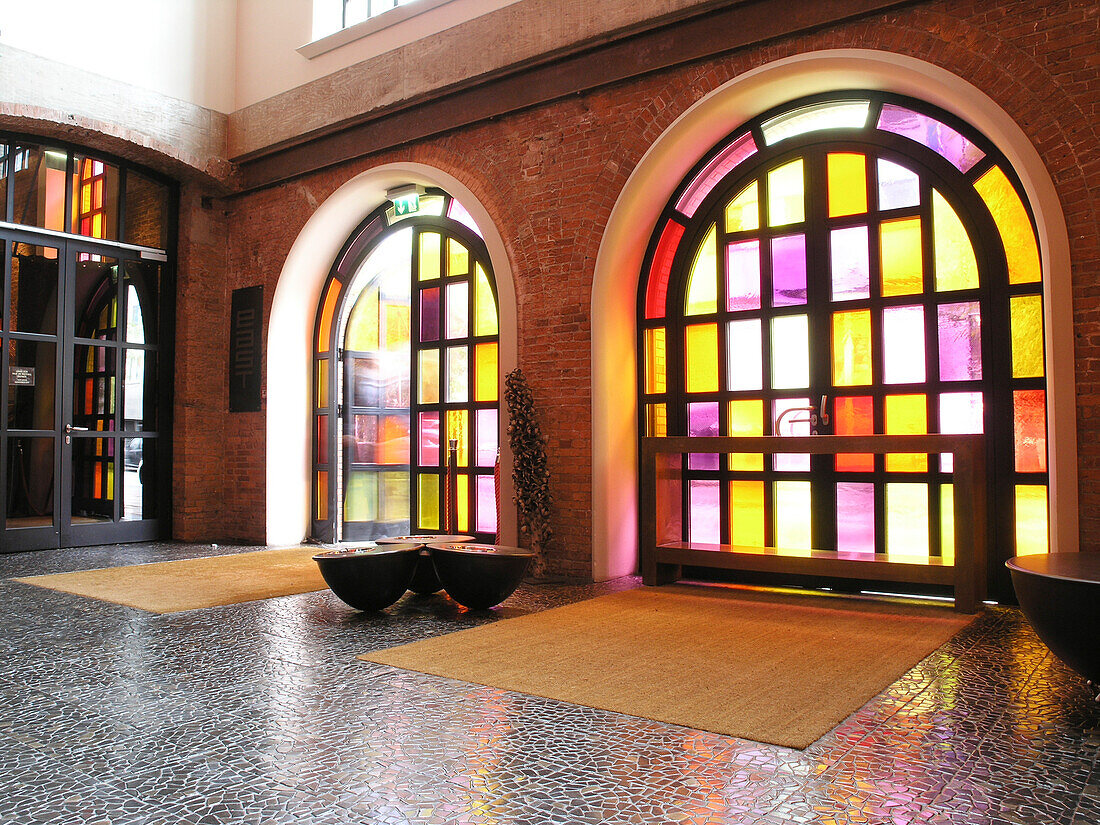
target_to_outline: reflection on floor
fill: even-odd
[[[605,584],[524,586],[495,615],[469,615],[441,596],[407,598],[381,615],[359,615],[325,592],[161,616],[2,580],[0,707],[0,824],[33,823],[344,825],[367,823],[479,823],[502,825],[657,823],[966,823],[1097,823],[1100,819],[1100,712],[1082,681],[1048,653],[1015,609],[995,608],[804,752],[795,751],[359,662],[355,654],[639,584],[635,578]],[[15,576],[233,552],[242,548],[149,544],[0,556],[0,577]]]

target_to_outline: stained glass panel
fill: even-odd
[[[447,410],[446,415],[447,445],[446,443],[444,461],[448,463],[451,442],[455,440],[457,467],[469,467],[469,448],[470,444],[469,411],[465,409],[459,410]]]
[[[866,158],[863,154],[843,153],[829,153],[827,157],[827,177],[829,218],[866,213],[867,209],[867,185]]]
[[[877,164],[879,210],[887,210],[920,206],[920,185],[918,175],[901,165],[879,158]]]
[[[751,133],[746,133],[735,139],[698,173],[676,203],[676,209],[689,217],[693,217],[697,209],[718,183],[743,161],[756,153],[757,149]]]
[[[669,220],[662,231],[650,268],[647,280],[645,308],[645,317],[649,319],[665,317],[669,276],[676,251],[685,230],[685,226]]]
[[[447,347],[446,402],[451,403],[466,403],[469,399],[469,352],[467,346]]]
[[[803,436],[810,435],[811,427],[807,411],[794,409],[809,406],[809,398],[774,399],[772,406],[772,426],[786,410],[796,410],[783,417],[782,425],[775,430],[774,435]],[[782,453],[773,455],[773,466],[776,471],[787,472],[806,472],[810,470],[810,458],[808,454],[794,454]]]
[[[499,411],[495,409],[480,409],[476,411],[476,465],[483,467],[491,467],[495,466],[498,450]]]
[[[318,329],[317,349],[318,353],[325,353],[329,351],[332,321],[342,286],[339,281],[332,279],[327,286]]]
[[[727,245],[727,307],[729,311],[758,309],[761,305],[760,252],[759,241],[753,240]]]
[[[327,360],[317,360],[317,408],[323,408],[327,407],[329,403],[329,364]]]
[[[809,550],[812,546],[811,530],[812,510],[811,484],[807,481],[778,481],[774,483],[775,499],[775,546],[785,551]]]
[[[761,126],[766,144],[770,146],[788,138],[815,131],[835,129],[860,129],[866,125],[869,106],[869,102],[865,100],[854,101],[829,101],[798,108],[784,113],[764,122]]]
[[[868,483],[840,482],[836,486],[836,549],[840,551],[873,553],[875,549],[875,484]]]
[[[432,474],[419,474],[418,479],[418,528],[422,530],[440,530],[440,523],[439,476]]]
[[[872,384],[871,318],[869,309],[832,313],[832,362],[833,382],[834,386],[855,386]]]
[[[1044,390],[1019,390],[1013,392],[1014,422],[1015,470],[1020,473],[1047,472],[1046,426],[1046,394]]]
[[[953,564],[955,555],[955,532],[953,484],[944,484],[940,486],[941,494],[941,539],[940,554],[945,564]]]
[[[479,336],[494,335],[498,334],[498,322],[496,301],[487,274],[480,264],[475,264],[475,304],[474,335]]]
[[[469,282],[464,280],[447,284],[446,301],[446,334],[448,339],[468,337],[469,331]]]
[[[899,134],[924,145],[941,155],[964,173],[968,171],[985,156],[984,152],[954,129],[935,119],[895,104],[888,103],[883,105],[877,126],[881,130]]]
[[[882,296],[917,294],[923,290],[923,262],[921,242],[921,221],[918,217],[884,222],[880,225],[880,256],[882,279]]]
[[[688,404],[688,435],[694,437],[719,436],[719,415],[718,402],[699,402]],[[688,465],[689,469],[710,470],[717,470],[719,466],[719,456],[714,454],[689,453]]]
[[[809,387],[809,356],[808,323],[806,314],[774,317],[771,323],[771,365],[772,387],[776,389],[792,389]]]
[[[667,436],[667,409],[666,404],[645,404],[645,435],[651,437],[663,437]]]
[[[420,404],[434,404],[439,402],[439,391],[440,351],[436,349],[418,351],[418,372],[419,382],[418,399]]]
[[[978,288],[979,278],[975,253],[968,234],[957,214],[948,201],[937,191],[933,189],[933,228],[935,285],[936,291],[947,291]]]
[[[734,480],[729,483],[730,517],[730,544],[754,547],[761,547],[766,545],[765,521],[766,517],[765,502],[765,485],[764,481],[746,480]]]
[[[924,306],[910,306],[890,307],[883,310],[884,383],[891,384],[924,382],[926,377],[925,352]]]
[[[662,328],[645,329],[645,344],[644,373],[645,391],[648,395],[666,392],[666,330]]]
[[[888,395],[885,399],[885,432],[890,435],[923,434],[927,433],[927,403],[925,394],[911,394],[907,395]],[[927,472],[927,457],[923,454],[910,454],[894,453],[886,456],[885,465],[887,471],[912,472]]]
[[[475,402],[490,402],[498,400],[498,343],[483,343],[475,345]]]
[[[983,432],[984,401],[982,392],[941,393],[939,400],[939,432],[951,434],[977,434]],[[940,459],[943,472],[953,472],[953,455],[944,453]]]
[[[419,237],[419,280],[423,281],[436,279],[440,277],[441,271],[441,234],[434,232],[422,232]]]
[[[939,371],[941,381],[981,380],[982,376],[981,325],[980,305],[977,301],[939,305],[938,310]]]
[[[729,202],[725,210],[725,229],[727,233],[757,230],[760,225],[759,202],[759,183],[754,180]]]
[[[476,479],[476,531],[495,534],[497,530],[496,497],[494,480],[493,476],[479,475]]]
[[[419,465],[424,466],[440,466],[440,459],[439,441],[440,433],[440,412],[420,412],[419,417]]]
[[[698,249],[690,272],[686,296],[685,315],[695,315],[717,312],[718,274],[716,227],[712,225]]]
[[[728,415],[729,436],[763,436],[764,401],[760,399],[737,399],[729,402]],[[763,471],[763,454],[739,453],[730,453],[728,459],[728,469],[735,471]]]
[[[889,557],[927,557],[929,553],[929,504],[928,485],[921,483],[886,483],[886,551]]]
[[[361,292],[354,305],[348,319],[345,334],[345,349],[358,352],[372,352],[381,349],[381,310],[380,291],[377,284],[369,286]]]
[[[1043,554],[1049,552],[1047,494],[1047,488],[1042,485],[1017,485],[1015,489],[1015,536],[1016,540],[1015,555]]]
[[[329,415],[320,415],[316,417],[317,424],[316,441],[316,449],[317,463],[321,465],[327,465],[329,462]]]
[[[1043,377],[1044,372],[1043,353],[1042,298],[1037,295],[1013,296],[1010,300],[1012,366],[1013,378]]]
[[[768,172],[768,195],[769,225],[774,227],[802,222],[805,216],[804,199],[804,179],[803,162],[800,158]]]
[[[772,305],[778,307],[806,304],[807,299],[806,236],[799,234],[778,237],[771,239],[772,293]]]
[[[434,342],[439,340],[440,320],[440,291],[438,287],[421,290],[420,295],[420,341],[425,342]]]
[[[868,231],[866,226],[857,226],[834,230],[830,234],[830,248],[832,300],[836,301],[849,300],[869,297],[869,264]]]
[[[352,471],[349,476],[344,505],[344,521],[349,522],[370,522],[377,520],[378,488],[378,473],[371,471]]]
[[[685,387],[687,392],[711,392],[718,390],[718,348],[717,323],[687,326],[685,332]]]
[[[727,382],[729,390],[757,390],[762,388],[762,352],[761,323],[759,319],[749,319],[740,321],[732,321],[727,324]]]
[[[328,471],[320,471],[316,473],[316,519],[325,521],[328,517],[329,496],[328,489]]]
[[[836,435],[869,435],[874,433],[873,396],[840,396],[834,400],[834,431]],[[838,453],[835,458],[836,470],[842,472],[870,472],[874,470],[874,454],[858,454]]]
[[[460,532],[465,532],[469,530],[470,517],[469,476],[465,474],[459,474],[456,478],[456,483],[457,493],[456,497],[457,503],[457,527]]]
[[[1023,202],[1001,168],[993,167],[975,182],[975,188],[987,205],[1000,233],[1008,265],[1009,284],[1035,283],[1041,280],[1039,256],[1035,234]]]
[[[452,276],[466,275],[469,271],[469,253],[466,247],[460,242],[453,238],[449,238],[447,242],[448,254],[448,262],[447,275]]]
[[[694,542],[712,544],[720,544],[720,494],[718,481],[692,479],[689,484],[689,541]]]

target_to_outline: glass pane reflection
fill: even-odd
[[[161,264],[143,261],[129,261],[124,264],[124,274],[125,288],[124,292],[125,310],[124,339],[127,343],[144,344],[157,344],[157,322],[161,276]]]
[[[118,323],[117,290],[118,267],[117,260],[87,253],[78,253],[76,265],[74,333],[76,337],[105,340],[116,340]]]
[[[156,518],[155,472],[156,438],[125,438],[124,442],[123,463],[123,488],[121,518],[126,521]]]
[[[52,526],[54,522],[54,437],[21,437],[8,439],[6,457],[4,498],[6,517],[7,528]]]
[[[148,351],[127,348],[123,350],[123,427],[127,430],[157,430],[156,407],[156,354]]]
[[[114,520],[115,481],[115,449],[117,440],[113,438],[99,438],[74,435],[72,441],[72,519],[74,524],[91,521]]]
[[[54,430],[55,390],[56,344],[18,340],[10,340],[9,353],[7,425],[9,429],[34,430]]]
[[[73,380],[73,425],[95,431],[115,430],[116,366],[116,350],[110,347],[100,346],[76,345],[74,349]]]
[[[32,246],[22,243],[14,243],[12,252],[11,267],[10,330],[53,335],[57,335],[57,304],[59,273],[58,250],[52,247]]]

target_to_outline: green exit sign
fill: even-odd
[[[420,207],[419,198],[419,194],[415,193],[403,195],[394,200],[394,212],[395,216],[401,216],[414,214],[418,212]]]

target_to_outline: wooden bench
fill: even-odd
[[[640,460],[640,558],[644,584],[655,585],[679,580],[684,566],[952,586],[956,611],[974,614],[985,594],[987,539],[986,473],[984,435],[945,435],[753,437],[643,437]],[[689,453],[816,454],[859,453],[949,453],[953,454],[954,564],[933,556],[916,562],[891,559],[883,554],[820,550],[782,550],[777,548],[683,542],[683,455]]]

